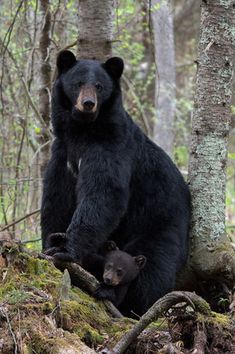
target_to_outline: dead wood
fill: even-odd
[[[181,302],[185,302],[195,310],[201,312],[205,314],[209,314],[210,310],[209,306],[206,301],[201,298],[194,293],[173,291],[160,299],[156,302],[154,304],[140,319],[132,328],[129,332],[125,333],[114,347],[114,348],[105,352],[105,353],[110,354],[122,354],[128,347],[138,336],[151,322],[156,321],[159,317],[173,306]]]
[[[90,294],[93,295],[95,291],[99,286],[100,284],[98,280],[92,275],[81,267],[80,265],[76,263],[64,262],[59,261],[50,256],[47,256],[43,254],[40,254],[40,258],[46,259],[52,261],[53,261],[54,264],[58,269],[63,270],[67,269],[71,278],[71,281],[73,285],[77,286],[86,291]],[[121,318],[123,317],[119,310],[112,304],[113,303],[105,299],[104,303],[107,309],[112,316],[116,318]]]

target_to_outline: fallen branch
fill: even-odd
[[[82,268],[79,264],[75,263],[66,262],[62,262],[55,259],[51,256],[43,255],[45,254],[40,254],[40,258],[46,259],[52,261],[57,268],[61,270],[67,269],[69,273],[71,280],[72,284],[81,288],[85,290],[92,295],[93,295],[95,291],[100,284],[96,278],[88,272]],[[105,300],[104,299],[104,303],[107,309],[111,314],[113,317],[118,318],[122,318],[123,316],[117,308],[113,305],[111,301]]]
[[[129,332],[126,332],[113,349],[103,352],[109,354],[122,354],[129,346],[139,335],[150,323],[157,320],[162,314],[168,310],[174,305],[181,302],[185,302],[194,309],[200,312],[205,314],[209,314],[210,310],[209,306],[205,300],[193,293],[187,292],[173,291],[158,300],[140,319],[132,328]]]

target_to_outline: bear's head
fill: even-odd
[[[109,59],[104,63],[94,60],[77,60],[73,53],[67,50],[60,52],[57,58],[57,64],[58,76],[57,83],[59,83],[59,88],[62,92],[60,103],[65,109],[70,111],[72,119],[86,124],[95,121],[98,116],[102,106],[111,98],[115,90],[119,88],[119,80],[122,74],[124,66],[123,60],[121,58],[115,57]]]
[[[134,257],[126,252],[119,250],[114,241],[106,241],[105,244],[105,257],[103,277],[104,282],[106,285],[113,286],[128,284],[135,279],[138,275],[141,269],[143,269],[146,263],[146,257],[142,255],[136,256]]]

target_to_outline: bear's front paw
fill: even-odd
[[[113,288],[114,287],[108,287],[102,284],[95,290],[94,295],[95,297],[100,300],[105,300],[105,299],[110,301],[114,303],[115,303],[116,295],[115,297],[115,292]]]
[[[53,255],[61,251],[61,248],[59,247],[51,247],[43,251],[44,254],[48,256],[55,256]]]
[[[73,256],[72,256],[66,251],[61,251],[61,250],[58,252],[53,254],[54,261],[55,260],[61,262],[70,262],[79,263],[78,261],[73,258]]]

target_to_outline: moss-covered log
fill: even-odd
[[[77,287],[71,287],[68,278],[68,273],[59,271],[52,262],[38,258],[38,254],[30,254],[9,240],[5,241],[1,240],[0,245],[0,352],[4,354],[21,353],[27,354],[36,353],[50,354],[79,353],[89,353],[101,352],[106,348],[106,352],[112,350],[124,335],[131,330],[136,323],[134,320],[125,318],[113,318],[102,301],[97,301],[91,296]],[[234,324],[228,316],[215,314],[203,314],[193,310],[191,306],[186,307],[182,304],[170,309],[164,317],[150,324],[130,345],[126,351],[127,354],[142,353],[146,351],[157,353],[180,349],[180,353],[188,353],[191,349],[199,348],[199,344],[205,346],[205,353],[218,352],[233,352],[235,348],[234,329]],[[180,294],[179,300],[181,303],[185,299]],[[154,315],[151,320],[155,320]]]

